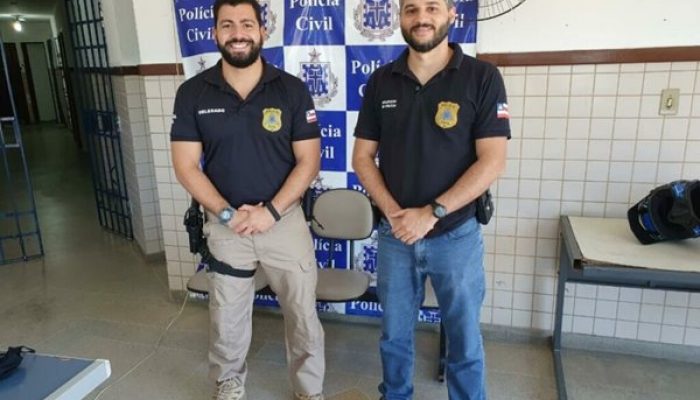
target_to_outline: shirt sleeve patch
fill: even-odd
[[[507,103],[497,103],[497,118],[500,119],[510,119],[509,108]]]
[[[307,110],[305,114],[307,123],[313,123],[317,122],[316,110],[312,109],[311,110]]]

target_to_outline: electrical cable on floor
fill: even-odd
[[[165,336],[174,323],[177,321],[182,314],[188,301],[189,296],[189,292],[186,292],[184,298],[183,302],[178,312],[169,323],[163,331],[157,340],[154,348],[151,352],[137,363],[129,370],[124,374],[116,380],[105,387],[98,393],[94,400],[99,400],[104,393],[112,387],[120,382],[141,366],[145,362],[149,359],[156,354]]]

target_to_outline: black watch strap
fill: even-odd
[[[276,222],[280,220],[281,219],[281,215],[279,213],[275,208],[271,201],[265,202],[265,206],[269,211],[272,215]]]

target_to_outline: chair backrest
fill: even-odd
[[[359,191],[348,189],[331,189],[320,194],[314,202],[312,209],[311,229],[318,236],[328,239],[361,240],[367,238],[371,235],[374,225],[374,215],[371,203],[368,197]]]

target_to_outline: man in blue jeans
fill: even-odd
[[[400,5],[401,31],[409,47],[397,60],[380,68],[370,77],[355,131],[353,166],[361,181],[383,214],[379,229],[378,260],[378,294],[384,313],[380,346],[383,368],[383,380],[378,389],[386,400],[413,399],[414,330],[419,308],[423,300],[424,280],[429,276],[435,290],[447,336],[448,356],[446,372],[449,400],[481,400],[486,398],[484,354],[479,322],[485,287],[483,265],[483,242],[480,227],[475,218],[475,201],[495,180],[505,167],[507,140],[510,136],[508,107],[502,78],[496,67],[463,54],[459,46],[447,42],[448,31],[456,16],[454,0],[401,0]],[[378,152],[380,156],[378,168],[374,161]]]

